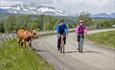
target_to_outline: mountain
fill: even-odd
[[[112,13],[110,14],[112,18],[115,18],[115,13]]]
[[[0,8],[0,13],[8,13],[8,11],[9,10],[5,9]]]
[[[37,3],[31,3],[25,4],[21,3],[21,4],[14,5],[9,7],[0,7],[0,13],[4,13],[17,14],[24,14],[39,15],[43,14],[46,15],[61,16],[65,16],[78,17],[79,16],[77,13],[77,15],[70,12],[66,12],[62,10],[58,9],[57,9],[54,7],[45,6],[36,4]],[[91,14],[91,17],[94,18],[115,18],[115,13],[108,14],[106,13],[100,13],[96,14]]]
[[[97,14],[91,14],[91,17],[94,18],[115,18],[115,13],[110,14],[110,15],[106,13],[99,13]]]
[[[109,15],[105,13],[97,13],[99,14],[95,14],[91,15],[91,17],[96,18],[111,18],[110,15]]]
[[[12,6],[5,8],[7,7],[2,7],[0,8],[0,12],[5,12],[17,14],[34,14],[41,15],[39,14],[50,15],[58,15],[56,16],[60,15],[58,16],[63,15],[65,15],[65,12],[61,10],[57,9],[53,7],[44,6],[40,6],[33,4],[19,4]]]

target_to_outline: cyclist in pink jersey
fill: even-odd
[[[79,45],[80,37],[81,34],[83,39],[84,39],[84,37],[85,33],[87,36],[87,30],[85,25],[84,24],[83,20],[80,20],[78,25],[75,30],[76,36],[77,34],[77,40]]]

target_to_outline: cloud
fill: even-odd
[[[91,13],[108,12],[107,13],[115,12],[115,8],[114,10],[115,4],[115,0],[89,0],[91,1],[87,0],[0,0],[2,1],[1,4],[2,5],[10,5],[18,3],[27,3],[28,2],[29,3],[34,2],[41,5],[52,6],[65,11],[70,12],[74,14],[75,13],[79,13],[83,11],[87,11]]]
[[[62,0],[62,2],[60,3],[58,3],[54,5],[55,7],[63,9],[68,11],[72,13],[79,13],[83,11],[88,11],[90,13],[103,13],[104,12],[109,14],[110,13],[115,12],[115,8],[114,10],[115,4],[115,0],[89,0],[91,1],[87,0]]]
[[[23,2],[17,1],[11,1],[7,0],[9,1],[5,0],[0,0],[0,6],[9,6],[22,3]]]
[[[21,3],[31,3],[44,4],[50,4],[54,3],[54,0],[0,0],[0,6],[9,6]]]
[[[54,1],[52,0],[5,0],[8,1],[13,1],[11,2],[15,1],[26,2],[24,3],[34,2],[40,4],[41,3],[42,4],[46,4],[44,3],[49,4],[54,3]]]

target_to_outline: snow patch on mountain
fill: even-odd
[[[59,9],[53,8],[55,7],[41,6],[30,4],[18,4],[13,6],[7,7],[0,7],[2,9],[7,9],[9,13],[22,14],[39,14],[52,15],[65,15],[65,12]]]

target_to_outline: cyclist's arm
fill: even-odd
[[[68,34],[69,30],[68,32],[68,28],[66,24],[65,25],[65,33]]]
[[[56,32],[58,35],[59,31],[59,25],[57,25],[56,28]]]
[[[87,35],[87,28],[85,28],[84,31],[85,35]]]
[[[57,25],[56,28],[57,37],[60,37],[59,32],[59,25]]]

